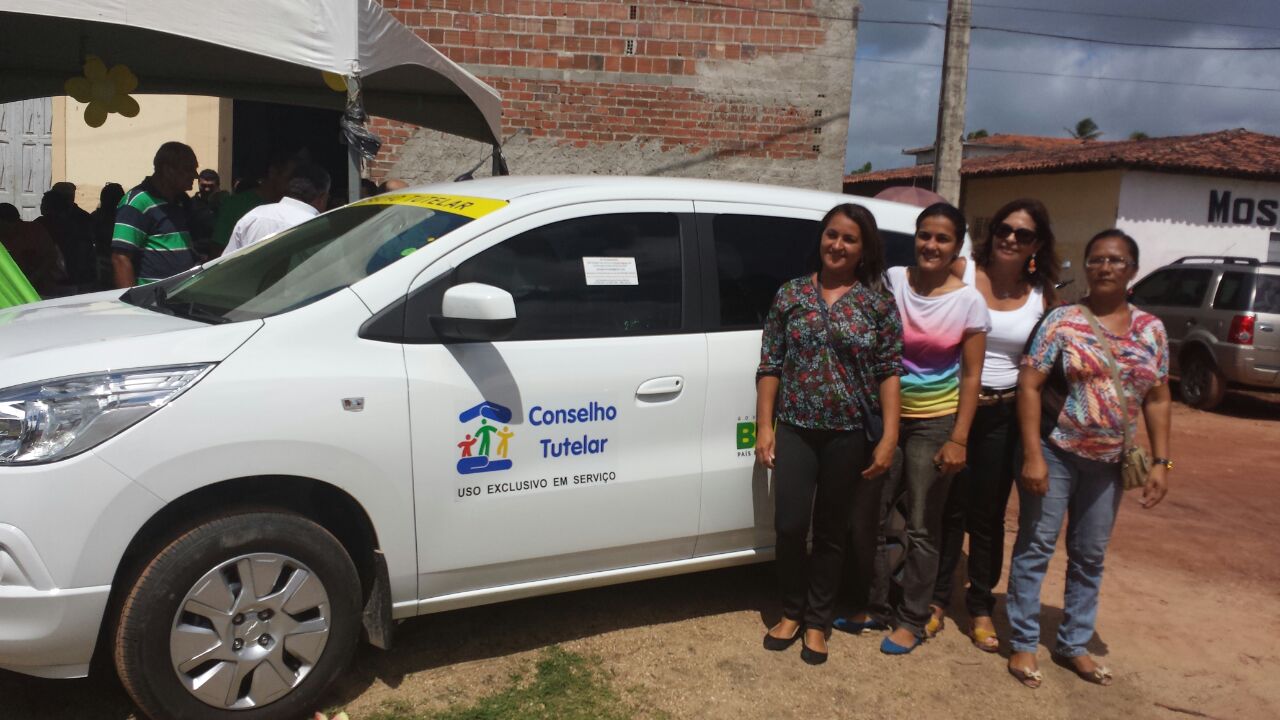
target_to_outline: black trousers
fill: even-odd
[[[776,433],[774,484],[775,488],[776,561],[782,597],[783,615],[808,627],[827,629],[833,619],[852,508],[865,508],[863,527],[855,527],[854,553],[860,553],[857,564],[870,576],[875,549],[881,479],[865,479],[860,474],[867,464],[867,443],[863,430],[843,431],[805,429],[779,422]],[[806,551],[806,540],[811,524],[813,533],[812,552]]]
[[[933,604],[945,608],[950,604],[954,577],[961,553],[965,532],[969,533],[968,588],[964,598],[970,617],[991,616],[995,605],[993,591],[1002,573],[1005,512],[1015,472],[1015,454],[1020,441],[1015,402],[977,407],[968,442],[967,468],[957,475],[949,493],[943,516],[941,548]]]

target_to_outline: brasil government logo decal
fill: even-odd
[[[514,435],[507,424],[512,418],[511,410],[501,405],[485,401],[461,413],[459,419],[466,429],[464,439],[456,444],[461,454],[456,466],[459,474],[468,474],[508,470],[514,465],[507,456],[509,451],[509,441]]]

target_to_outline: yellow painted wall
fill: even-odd
[[[52,181],[73,181],[77,186],[77,203],[86,210],[96,209],[100,190],[106,182],[118,182],[127,190],[152,173],[152,160],[157,148],[166,141],[175,140],[186,143],[194,149],[201,169],[212,167],[225,177],[229,174],[231,165],[232,101],[218,98],[172,95],[136,95],[141,111],[134,119],[112,114],[101,128],[91,128],[83,120],[85,105],[70,98],[55,98],[54,108]]]
[[[1029,197],[1039,199],[1048,208],[1053,225],[1058,255],[1071,263],[1071,267],[1060,271],[1060,279],[1075,279],[1072,284],[1063,289],[1063,297],[1069,299],[1077,298],[1085,291],[1082,260],[1085,243],[1098,231],[1115,226],[1117,221],[1122,170],[1103,170],[1101,171],[966,179],[963,194],[963,211],[975,234],[985,239],[990,216],[1005,203],[1016,198]]]

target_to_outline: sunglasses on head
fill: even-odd
[[[1002,222],[995,227],[993,232],[994,236],[1000,239],[1004,239],[1008,237],[1012,234],[1015,238],[1018,244],[1023,245],[1031,244],[1037,239],[1035,231],[1025,228],[1014,228],[1008,224]]]

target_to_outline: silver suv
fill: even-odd
[[[1206,411],[1220,403],[1228,387],[1270,390],[1280,390],[1280,262],[1261,262],[1254,258],[1222,256],[1190,256],[1158,269],[1136,284],[1130,291],[1130,302],[1161,318],[1169,335],[1171,371],[1179,377],[1181,396],[1186,404]]]

